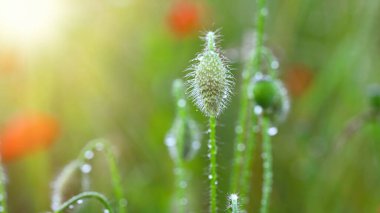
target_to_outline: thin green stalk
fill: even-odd
[[[264,46],[263,48],[264,40],[264,29],[267,13],[266,0],[257,0],[256,21],[256,42],[254,54],[252,60],[251,59],[252,65],[252,72],[256,72],[256,71],[260,70],[261,66],[263,52]]]
[[[264,28],[266,13],[266,0],[258,0],[257,6],[256,17],[256,35],[255,46],[256,48],[250,60],[247,64],[242,74],[242,78],[241,99],[240,107],[238,124],[236,127],[236,140],[234,150],[234,159],[232,171],[231,184],[231,191],[237,191],[239,184],[239,172],[241,168],[243,162],[246,133],[250,134],[254,134],[252,130],[247,127],[252,126],[249,119],[251,114],[250,109],[252,109],[252,97],[248,96],[249,92],[248,90],[250,82],[255,72],[259,71],[261,67],[262,56],[263,52],[264,34]],[[247,152],[245,157],[253,154]],[[248,136],[248,138],[254,138],[254,136]],[[247,143],[253,143],[248,141]]]
[[[250,181],[252,176],[252,165],[254,149],[255,149],[256,139],[255,134],[249,134],[247,146],[246,151],[245,161],[243,165],[242,171],[242,175],[240,180],[241,184],[241,190],[240,194],[243,206],[247,205],[249,199],[248,192],[250,191],[251,185]],[[254,116],[251,116],[253,121],[255,120]],[[252,131],[253,133],[253,130],[249,130]]]
[[[0,209],[3,211],[0,211],[0,212],[7,213],[7,205],[6,200],[7,202],[6,195],[7,197],[5,186],[5,181],[6,179],[4,171],[2,165],[1,160],[0,162],[0,197],[1,195],[0,204]]]
[[[271,139],[269,133],[268,135],[268,131],[270,123],[269,119],[267,117],[263,117],[262,122],[262,127],[263,153],[262,157],[263,159],[263,177],[262,196],[260,213],[267,213],[268,211],[270,197],[272,186],[272,176],[273,178],[272,166]]]
[[[114,195],[117,201],[118,211],[118,213],[125,213],[127,212],[126,207],[126,201],[125,201],[123,188],[121,180],[121,176],[118,169],[116,160],[113,152],[107,141],[104,139],[97,139],[92,141],[82,150],[82,151],[78,158],[78,161],[84,163],[86,159],[86,152],[89,151],[95,150],[97,149],[101,151],[104,149],[104,151],[110,171],[113,190]]]
[[[216,138],[216,118],[212,115],[209,120],[210,126],[210,135],[209,146],[210,166],[210,172],[209,176],[210,184],[210,212],[212,213],[216,213],[217,211],[217,166],[216,157],[217,153]]]
[[[99,201],[103,206],[105,208],[105,212],[108,211],[108,213],[113,213],[111,206],[109,202],[105,196],[99,193],[95,192],[84,192],[72,197],[67,201],[61,205],[58,209],[53,212],[56,213],[60,213],[64,211],[65,209],[69,208],[69,206],[74,204],[78,202],[79,200],[88,199],[95,199]]]
[[[182,151],[184,150],[185,127],[186,115],[187,115],[186,108],[184,107],[177,107],[178,112],[177,112],[181,119],[180,125],[178,130],[178,134],[176,134],[176,140],[178,158],[175,161],[175,165],[176,187],[176,194],[178,206],[177,212],[182,213],[186,212],[186,189],[187,185],[186,176],[185,171],[186,173],[184,158]],[[179,97],[178,101],[182,100]]]

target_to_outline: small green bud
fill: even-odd
[[[232,93],[231,88],[233,84],[233,78],[227,66],[225,61],[221,55],[217,50],[216,40],[218,36],[213,32],[208,32],[205,37],[205,42],[206,42],[204,50],[195,58],[196,64],[191,67],[191,72],[186,76],[191,79],[188,81],[190,96],[197,107],[207,116],[218,116],[226,106]]]
[[[274,121],[283,121],[288,113],[289,107],[289,101],[286,90],[282,83],[278,80],[273,79],[269,76],[265,76],[260,73],[256,75],[254,80],[252,84],[252,89],[251,93],[253,100],[255,104],[255,108],[254,110],[256,114],[263,114],[270,117]]]
[[[255,103],[260,106],[265,110],[267,110],[273,108],[280,100],[280,95],[279,95],[277,86],[274,81],[270,80],[263,80],[256,82],[256,83],[253,89],[253,95]]]
[[[369,89],[369,99],[371,107],[376,111],[380,111],[380,85],[371,85]]]

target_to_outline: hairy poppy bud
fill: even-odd
[[[186,76],[191,79],[188,81],[190,94],[196,106],[208,117],[214,116],[215,117],[221,113],[226,106],[231,94],[231,88],[233,84],[233,78],[227,66],[225,61],[217,49],[216,40],[218,36],[213,32],[208,32],[205,37],[205,42],[206,42],[204,50],[197,56],[195,60],[197,63],[191,67],[191,72]]]

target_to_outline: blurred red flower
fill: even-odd
[[[173,33],[180,37],[184,37],[198,31],[201,25],[201,7],[193,2],[188,1],[184,0],[180,1],[174,3],[170,9],[168,13],[168,23],[170,28]]]
[[[301,64],[293,64],[287,69],[285,74],[284,81],[286,85],[286,87],[291,95],[297,97],[301,96],[305,93],[312,83],[314,76],[314,75],[310,68],[305,65]]]
[[[55,141],[58,135],[59,129],[58,123],[56,119],[47,115],[41,114],[32,114],[13,118],[7,122],[1,132],[0,137],[0,152],[2,160],[5,162],[21,157],[39,150],[42,150],[46,148]]]

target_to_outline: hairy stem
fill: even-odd
[[[74,196],[64,203],[56,210],[55,209],[54,213],[61,213],[71,205],[76,203],[78,200],[87,199],[94,199],[98,200],[109,213],[113,213],[111,206],[109,202],[105,196],[99,193],[95,192],[84,192]]]
[[[210,172],[209,176],[210,184],[210,212],[212,213],[216,213],[217,211],[217,166],[216,157],[217,153],[216,138],[216,118],[212,115],[209,120],[210,126],[210,135],[209,146],[210,166]]]
[[[186,175],[186,171],[183,153],[184,148],[185,128],[185,123],[187,115],[186,108],[184,107],[178,107],[178,112],[177,112],[181,118],[180,126],[178,132],[178,134],[176,134],[176,139],[177,143],[178,157],[175,162],[175,166],[176,188],[176,198],[178,206],[177,212],[182,213],[186,212],[186,188],[187,184]],[[180,101],[180,99],[177,100]]]
[[[265,117],[263,117],[262,122],[262,127],[263,153],[262,157],[263,159],[263,177],[262,196],[260,213],[267,213],[269,204],[270,197],[272,186],[272,179],[273,175],[272,168],[272,156],[270,135],[268,134],[269,124],[269,119]]]
[[[231,194],[229,197],[230,204],[231,210],[232,213],[240,213],[239,207],[238,198],[237,194]]]
[[[249,198],[248,193],[250,190],[251,186],[252,168],[253,155],[255,147],[255,140],[256,142],[255,134],[252,133],[248,135],[246,151],[245,161],[243,165],[242,171],[242,175],[240,180],[241,184],[241,190],[240,195],[242,199],[242,203],[243,205],[247,205]],[[255,116],[252,116],[252,121],[256,120],[253,117]],[[253,133],[253,130],[249,130],[252,131]]]
[[[252,130],[248,128],[251,124],[249,119],[251,114],[250,109],[252,109],[252,98],[248,94],[248,90],[250,82],[255,72],[260,70],[263,52],[264,34],[264,26],[266,14],[266,0],[258,0],[257,4],[256,19],[256,35],[255,46],[256,48],[250,60],[247,64],[242,74],[241,101],[240,105],[239,118],[238,123],[236,127],[236,140],[234,150],[234,158],[232,171],[231,184],[231,191],[237,191],[239,184],[239,174],[242,164],[244,156],[244,151],[246,134],[254,134]],[[247,156],[248,155],[252,155],[252,153],[245,152]],[[254,138],[254,136],[248,136],[248,138]],[[249,141],[246,143],[254,143]],[[250,156],[248,156],[248,158],[253,158]]]

